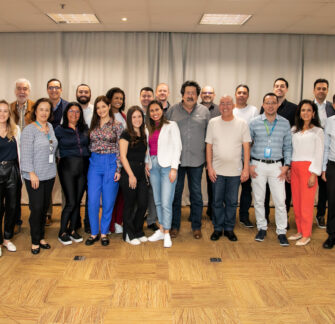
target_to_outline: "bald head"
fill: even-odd
[[[221,113],[221,116],[223,120],[228,121],[232,120],[234,118],[233,115],[234,101],[232,96],[228,95],[221,96],[219,108]]]
[[[168,98],[169,94],[170,94],[168,85],[165,83],[161,83],[157,85],[155,93],[156,99],[162,103],[163,107],[166,105]]]
[[[201,103],[209,108],[213,103],[215,96],[215,92],[213,87],[206,85],[208,86],[203,87],[201,91],[200,96],[202,101]]]

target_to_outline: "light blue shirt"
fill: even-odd
[[[274,122],[270,123],[266,118],[265,114],[262,114],[252,119],[249,125],[251,138],[253,142],[251,149],[251,158],[273,160],[279,160],[284,159],[284,164],[289,166],[291,162],[292,150],[292,143],[290,127],[288,120],[282,117],[277,114]],[[265,148],[271,148],[271,157],[267,158],[264,157]],[[265,122],[267,123],[269,132],[274,129],[270,137],[265,126]],[[273,127],[275,123],[275,127]]]

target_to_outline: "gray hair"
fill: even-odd
[[[17,84],[20,83],[27,83],[30,91],[31,89],[31,85],[30,81],[24,78],[20,78],[15,81],[15,85],[14,89],[16,89]]]

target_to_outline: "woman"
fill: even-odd
[[[61,224],[58,239],[63,245],[70,245],[73,241],[78,243],[83,241],[83,238],[75,231],[79,217],[81,200],[85,189],[86,188],[89,152],[88,128],[84,120],[82,107],[76,102],[71,102],[66,107],[63,114],[63,121],[61,125],[56,128],[55,133],[58,143],[60,158],[58,165],[58,172],[60,181],[65,197],[65,205],[62,212],[61,219]]]
[[[295,121],[295,126],[292,127],[292,144],[293,148],[291,169],[287,176],[291,179],[292,198],[297,228],[297,233],[287,238],[290,240],[297,240],[296,245],[301,246],[307,245],[310,241],[313,219],[314,201],[316,190],[318,185],[317,176],[321,174],[322,166],[324,135],[321,127],[316,104],[309,100],[302,100],[299,104],[296,112]]]
[[[126,128],[126,116],[123,112],[125,108],[125,94],[123,90],[117,87],[114,87],[107,91],[106,96],[111,102],[111,108],[115,118],[118,121],[122,124],[124,129]],[[123,232],[122,223],[122,218],[124,205],[124,201],[122,193],[120,189],[119,189],[117,197],[115,203],[112,216],[110,227],[110,232],[114,232],[118,234]]]
[[[19,151],[20,129],[14,122],[12,118],[8,103],[4,100],[0,100],[0,105],[0,212],[0,244],[7,248],[8,251],[12,252],[16,252],[16,247],[10,240],[13,236],[16,217],[16,212],[20,203],[19,187],[21,189],[21,183],[18,160],[19,162]],[[2,230],[2,219],[5,212],[4,234]],[[0,247],[0,256],[2,255],[1,246]]]
[[[100,198],[102,194],[102,212],[100,228],[101,234],[101,244],[105,246],[109,245],[109,240],[107,236],[114,204],[118,190],[118,182],[120,178],[120,171],[121,167],[119,149],[119,139],[123,129],[122,124],[115,120],[108,97],[100,96],[95,99],[92,121],[89,134],[90,140],[90,148],[91,154],[88,173],[88,211],[91,229],[91,235],[85,242],[86,245],[92,245],[99,240],[99,218]]]
[[[33,106],[31,115],[32,123],[25,127],[22,132],[21,141],[21,159],[20,164],[23,178],[24,178],[29,198],[30,218],[29,218],[32,242],[31,253],[36,254],[40,253],[40,248],[45,249],[50,249],[50,245],[46,241],[44,237],[45,231],[46,214],[49,206],[52,191],[56,175],[55,153],[57,148],[58,143],[53,130],[52,125],[47,121],[52,119],[52,104],[50,100],[46,98],[40,98]]]
[[[144,115],[139,106],[132,106],[127,113],[127,129],[122,133],[120,141],[120,154],[122,166],[120,185],[123,193],[127,198],[127,204],[125,204],[123,212],[123,224],[124,222],[123,238],[126,242],[134,245],[138,245],[142,242],[146,242],[147,239],[143,231],[144,216],[147,208],[147,194],[148,188],[145,173],[145,156],[147,148],[147,144],[145,132],[144,119]],[[136,205],[136,213],[134,210]]]
[[[182,147],[179,128],[177,124],[172,121],[168,121],[164,115],[162,105],[159,101],[155,100],[148,105],[148,110],[147,126],[149,134],[148,140],[150,157],[146,168],[151,182],[160,228],[154,234],[149,237],[149,241],[164,240],[164,247],[171,247],[172,243],[169,232],[172,220],[172,204],[174,197],[175,188],[177,180],[177,173]]]

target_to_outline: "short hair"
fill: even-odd
[[[236,87],[235,92],[236,93],[238,89],[238,88],[242,87],[247,89],[249,95],[249,87],[245,84],[240,84]]]
[[[17,89],[16,88],[17,83],[27,83],[30,91],[31,89],[31,85],[30,81],[24,78],[20,78],[16,80],[15,83],[15,88],[13,89]]]
[[[36,121],[36,111],[40,103],[46,102],[47,103],[50,105],[50,114],[48,120],[48,122],[52,121],[53,117],[53,107],[52,103],[49,98],[41,98],[37,100],[32,107],[31,115],[31,119],[32,121]]]
[[[153,93],[154,95],[154,92],[152,88],[147,86],[148,87],[144,87],[140,90],[140,94],[144,91],[149,91]]]
[[[265,94],[263,98],[263,104],[264,102],[266,97],[268,96],[275,97],[278,104],[278,97],[275,93],[271,92],[269,92]]]
[[[48,90],[49,83],[54,82],[52,81],[59,82],[60,86],[61,90],[62,89],[62,85],[60,80],[55,78],[50,79],[47,83],[47,88]]]
[[[125,100],[126,98],[125,93],[122,89],[117,87],[113,87],[107,91],[106,96],[110,101],[111,102],[114,95],[114,94],[119,93],[121,93],[123,96],[123,102],[120,108],[120,111],[123,111],[125,108]]]
[[[83,110],[79,103],[77,102],[69,102],[65,108],[63,114],[63,118],[61,126],[64,128],[68,128],[69,127],[68,125],[69,123],[67,114],[71,107],[75,106],[79,109],[80,113],[80,115],[77,125],[79,131],[82,132],[88,131],[88,127],[85,122],[83,114]]]
[[[275,80],[273,85],[276,85],[274,84],[278,81],[283,81],[285,84],[287,89],[288,87],[289,89],[289,84],[287,80],[285,78],[281,77],[280,77]]]
[[[197,92],[197,96],[199,96],[201,91],[201,87],[199,85],[196,81],[186,81],[182,84],[181,91],[182,96],[183,96],[185,92],[185,88],[188,87],[195,87]]]
[[[84,86],[88,87],[91,93],[91,90],[90,86],[84,83],[82,83],[78,85],[76,89],[76,94],[77,92],[79,88],[79,87]]]
[[[314,86],[314,90],[316,86],[318,83],[325,83],[327,84],[327,88],[329,87],[329,83],[327,79],[320,78],[316,80],[315,79]]]

